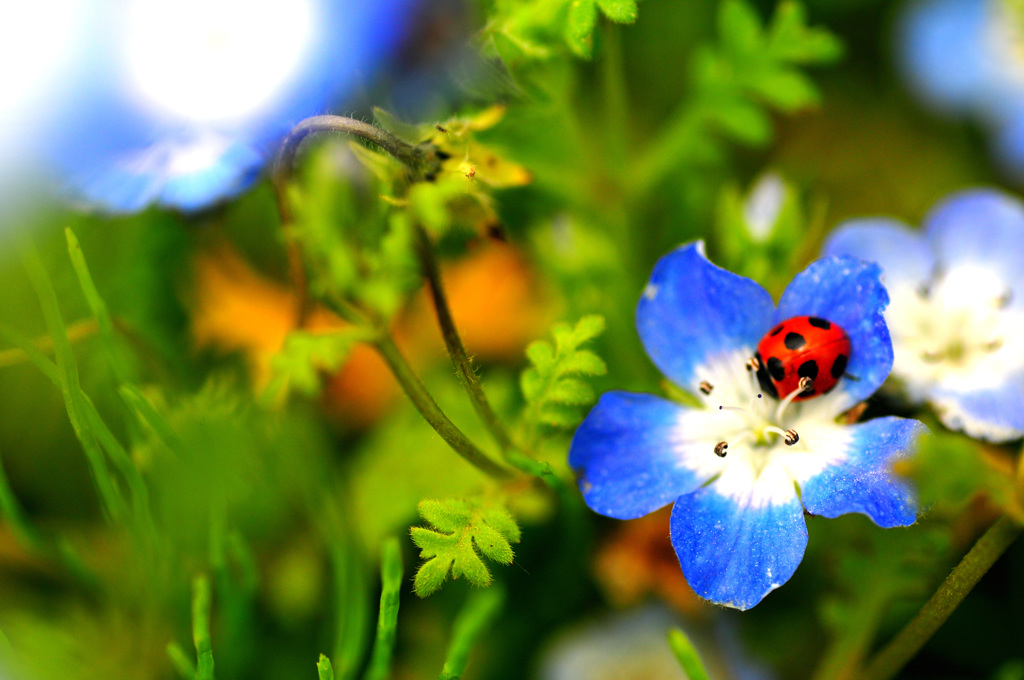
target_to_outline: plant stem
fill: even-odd
[[[455,325],[447,299],[439,269],[429,237],[422,227],[417,226],[417,251],[423,275],[428,282],[438,321],[444,341],[453,364],[476,412],[497,442],[505,454],[517,448],[503,424],[494,411],[481,385]]]
[[[302,144],[310,135],[325,133],[341,133],[361,138],[378,146],[409,167],[415,173],[428,178],[440,170],[440,161],[434,152],[434,147],[429,145],[418,146],[410,144],[371,124],[351,118],[333,115],[320,115],[303,119],[292,129],[282,144],[275,159],[272,180],[282,228],[285,233],[290,277],[298,294],[297,325],[302,328],[312,308],[312,302],[309,292],[309,283],[304,269],[301,248],[288,234],[295,217],[286,191],[294,171],[295,159]]]
[[[897,636],[888,643],[869,663],[862,677],[866,680],[888,680],[894,677],[921,648],[947,619],[987,571],[1020,534],[1023,528],[1005,515],[995,522],[981,537],[955,568],[931,598]]]
[[[389,366],[393,374],[420,413],[428,423],[456,452],[470,463],[488,475],[497,479],[505,479],[510,476],[510,472],[490,459],[455,426],[440,408],[415,374],[389,334],[385,334],[374,344]]]

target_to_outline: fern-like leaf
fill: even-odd
[[[464,578],[476,586],[490,586],[492,577],[481,555],[501,564],[511,564],[514,556],[511,543],[518,543],[521,536],[519,528],[511,514],[503,507],[485,504],[474,499],[422,500],[418,507],[420,515],[433,528],[413,527],[411,533],[414,542],[421,551],[420,557],[426,561],[419,568],[414,581],[414,591],[423,598],[440,589],[450,572],[453,578]]]
[[[598,376],[607,372],[607,366],[595,352],[581,347],[600,335],[604,329],[604,319],[597,315],[582,317],[575,326],[560,323],[552,329],[553,343],[545,340],[534,341],[527,349],[526,354],[532,365],[522,373],[520,385],[527,404],[524,420],[527,427],[545,426],[570,428],[578,424],[582,416],[582,408],[595,399],[594,389],[583,377]]]

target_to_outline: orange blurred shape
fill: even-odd
[[[624,607],[638,604],[653,594],[681,612],[694,616],[706,614],[708,607],[692,590],[684,578],[680,565],[669,538],[669,522],[672,508],[665,508],[644,517],[624,522],[608,538],[598,550],[594,563],[595,578],[610,602],[617,606]]]
[[[197,255],[192,313],[192,329],[195,346],[226,353],[239,351],[245,356],[257,391],[263,390],[269,380],[272,360],[296,325],[298,303],[293,292],[253,270],[232,248],[222,245]],[[488,241],[475,248],[466,258],[444,265],[442,273],[453,317],[470,355],[483,360],[518,361],[527,343],[542,333],[550,312],[527,260],[509,244]],[[328,380],[323,394],[326,409],[342,422],[361,427],[376,421],[400,391],[380,356],[369,346],[357,345],[340,371]],[[427,291],[421,291],[395,323],[394,336],[415,369],[420,369],[445,358],[445,350]],[[329,330],[343,327],[344,321],[320,306],[311,314],[306,330]]]

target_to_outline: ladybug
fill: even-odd
[[[763,391],[779,399],[784,399],[798,389],[802,378],[809,378],[812,384],[798,395],[792,401],[803,401],[828,392],[833,389],[845,372],[851,353],[851,342],[846,332],[838,325],[818,317],[808,316],[798,316],[782,321],[767,333],[759,342],[755,356],[749,364],[756,372],[758,381]]]

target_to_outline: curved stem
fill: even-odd
[[[980,538],[914,618],[869,663],[862,677],[867,680],[888,680],[894,677],[903,667],[923,646],[949,617],[982,577],[1003,553],[1019,536],[1024,528],[1005,516],[995,522]]]
[[[491,460],[446,416],[412,370],[405,358],[389,335],[385,335],[375,342],[376,347],[389,366],[393,374],[420,413],[432,428],[462,457],[486,474],[497,479],[508,479],[511,475],[510,471]]]
[[[371,124],[351,118],[333,115],[320,115],[303,119],[292,129],[282,144],[275,159],[272,180],[282,228],[288,241],[287,250],[290,276],[298,295],[297,319],[299,328],[303,326],[312,309],[308,280],[305,272],[300,246],[287,234],[295,218],[287,192],[287,188],[294,170],[295,159],[302,144],[310,135],[322,133],[340,133],[358,137],[379,146],[418,173],[428,178],[440,170],[440,162],[431,146],[417,146],[410,144]]]
[[[508,432],[492,407],[481,385],[455,325],[447,299],[439,269],[428,235],[422,227],[417,227],[417,251],[423,275],[428,282],[438,321],[446,347],[459,378],[469,396],[475,410],[501,448],[506,453],[516,448]]]

